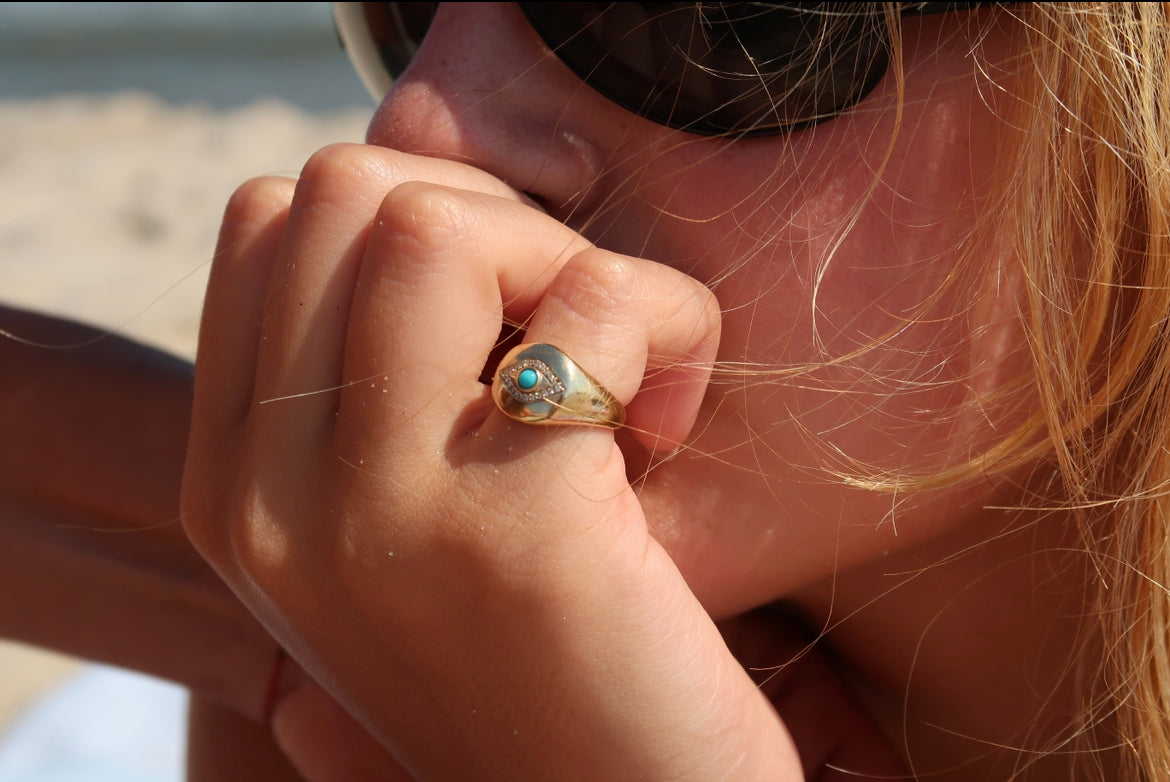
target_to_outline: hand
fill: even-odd
[[[344,146],[318,152],[297,183],[268,179],[246,184],[229,205],[204,310],[191,440],[183,488],[183,519],[198,548],[309,672],[350,709],[417,779],[803,779],[796,748],[767,700],[740,666],[664,551],[651,537],[610,430],[520,425],[497,412],[480,380],[505,322],[525,324],[524,340],[560,346],[628,405],[628,426],[643,447],[668,448],[682,441],[694,420],[718,341],[719,310],[709,290],[668,267],[600,250],[485,173],[461,165],[366,147]]]

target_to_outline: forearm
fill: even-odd
[[[258,713],[272,657],[272,643],[187,542],[178,519],[178,494],[189,416],[191,369],[185,362],[116,337],[106,337],[83,347],[54,350],[0,338],[0,436],[7,447],[0,449],[0,635],[144,671],[182,682],[213,698],[254,714]],[[9,310],[0,310],[0,328],[43,344],[72,345],[91,339],[98,333],[76,325]]]
[[[0,307],[0,328],[28,342],[0,337],[0,433],[9,447],[0,450],[0,490],[5,498],[44,508],[69,508],[96,514],[121,529],[152,527],[175,516],[188,427],[192,372],[190,364],[156,350],[73,323]]]

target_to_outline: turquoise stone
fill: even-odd
[[[527,391],[532,390],[538,384],[539,376],[538,372],[534,369],[530,368],[526,368],[517,374],[516,379],[517,386],[522,390]]]

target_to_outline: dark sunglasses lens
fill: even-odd
[[[888,55],[878,3],[817,3],[778,5],[751,3],[524,3],[520,4],[535,29],[561,59],[598,92],[642,116],[668,126],[702,134],[761,135],[795,130],[837,115],[870,92],[887,69]]]
[[[836,116],[869,93],[885,73],[889,57],[880,3],[808,3],[775,5],[750,3],[520,3],[531,24],[557,56],[595,90],[627,109],[659,124],[707,135],[769,135],[795,130]],[[365,3],[348,5],[339,27],[357,69],[372,92],[383,93],[410,62],[433,19],[438,3]],[[362,35],[346,35],[346,27],[362,27]],[[955,7],[969,4],[917,4]]]

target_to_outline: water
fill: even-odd
[[[184,690],[175,685],[111,667],[92,665],[85,668],[35,705],[0,743],[0,780],[7,782],[180,782],[184,777],[184,728],[187,698]]]
[[[123,89],[146,90],[174,104],[198,103],[216,108],[234,108],[265,96],[279,98],[312,112],[373,105],[353,71],[335,36],[328,3],[0,3],[0,100],[38,98],[52,95],[107,93]]]

